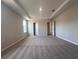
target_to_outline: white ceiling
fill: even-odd
[[[65,2],[67,2],[67,0],[2,0],[3,4],[4,3],[18,13],[22,16],[25,17],[29,17],[30,18],[31,17],[33,19],[50,19],[50,16],[55,12],[52,12],[52,9],[55,9],[55,11]],[[42,10],[40,13],[40,10],[39,10],[41,6]],[[68,0],[68,1],[69,1],[70,0]]]
[[[32,18],[33,19],[41,19],[39,18],[43,19],[50,18],[50,17],[52,14],[52,9],[56,9],[66,0],[16,0],[18,4],[22,6],[28,13]],[[41,13],[39,10],[41,6],[42,10]]]

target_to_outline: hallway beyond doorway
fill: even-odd
[[[66,41],[62,40],[58,38],[52,37],[54,36],[48,36],[47,38],[46,36],[44,37],[45,36],[41,37],[37,36],[39,37],[35,36],[33,37],[29,37],[23,41],[22,42],[24,43],[19,43],[18,47],[17,48],[15,47],[11,49],[13,50],[9,50],[7,54],[6,52],[6,54],[2,56],[2,59],[77,59],[77,54],[78,50],[77,52],[77,46],[73,44]]]

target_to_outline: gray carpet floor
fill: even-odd
[[[61,39],[50,36],[46,37],[29,37],[26,39],[25,39],[12,47],[8,49],[2,53],[2,59],[78,59],[78,46],[68,42]]]

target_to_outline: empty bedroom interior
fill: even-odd
[[[78,59],[78,0],[1,0],[1,58],[4,59]]]

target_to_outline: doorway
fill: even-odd
[[[56,22],[54,20],[54,36],[56,36]]]
[[[35,37],[36,33],[36,23],[33,23],[33,34]]]
[[[48,22],[47,25],[47,35],[51,35],[50,30],[50,22]]]

